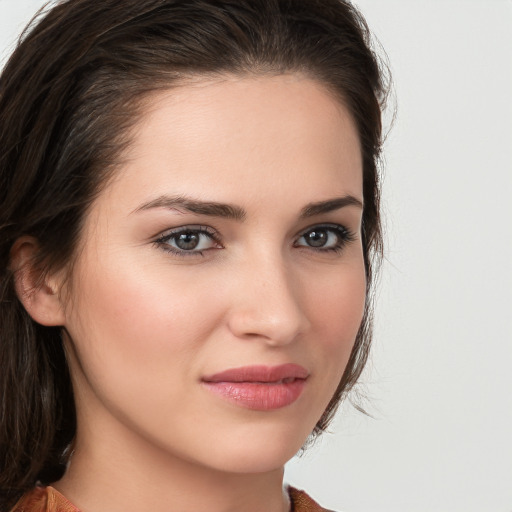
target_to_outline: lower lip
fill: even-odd
[[[296,401],[302,393],[305,383],[305,379],[296,379],[295,381],[287,383],[270,383],[248,382],[203,382],[206,388],[210,391],[235,404],[244,408],[263,411],[279,409],[290,405]]]

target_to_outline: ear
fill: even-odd
[[[34,321],[45,326],[57,326],[64,325],[65,317],[62,305],[60,289],[62,280],[58,280],[56,276],[47,273],[35,266],[36,257],[39,249],[39,244],[35,238],[28,236],[17,239],[10,251],[10,267],[14,275],[16,295]]]

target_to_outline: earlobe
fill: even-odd
[[[18,239],[11,248],[10,267],[14,275],[15,290],[18,298],[34,321],[44,326],[57,326],[64,325],[65,318],[61,300],[60,287],[58,281],[49,274],[35,267],[36,256],[39,249],[38,240],[29,236],[25,236]]]

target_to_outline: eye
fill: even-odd
[[[348,229],[341,225],[333,224],[321,225],[310,228],[301,235],[295,244],[297,246],[310,248],[319,251],[339,251],[348,243],[354,240],[355,237]]]
[[[210,228],[202,226],[185,226],[165,233],[156,240],[156,244],[167,251],[181,256],[196,255],[202,255],[203,251],[221,247],[217,239],[215,232]]]

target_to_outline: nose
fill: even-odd
[[[228,321],[231,332],[239,338],[264,340],[267,345],[276,346],[290,344],[309,328],[310,323],[301,301],[301,295],[300,282],[293,273],[281,259],[263,258],[252,258],[251,262],[247,262],[237,275]]]

